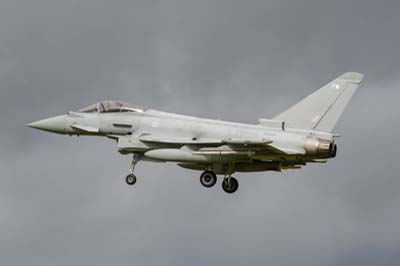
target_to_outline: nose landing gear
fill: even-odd
[[[130,174],[126,176],[126,183],[129,185],[133,185],[135,184],[137,179],[135,175],[134,174]]]
[[[135,173],[134,175],[134,170],[136,165],[139,160],[140,155],[135,153],[134,152],[133,156],[130,169],[130,173],[126,176],[126,183],[131,186],[135,184],[137,180]]]

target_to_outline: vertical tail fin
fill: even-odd
[[[331,132],[339,119],[351,98],[361,83],[364,77],[364,74],[353,72],[347,72],[305,98],[280,114],[273,118],[275,120],[287,121],[293,123],[298,127],[306,129],[313,129],[318,131]]]

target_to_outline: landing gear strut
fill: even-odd
[[[203,172],[200,177],[200,182],[203,186],[208,188],[212,187],[216,184],[217,180],[217,178],[216,174],[212,171],[207,170]]]
[[[127,184],[132,186],[133,185],[136,183],[137,179],[134,173],[134,170],[136,165],[139,160],[139,154],[134,153],[133,156],[131,165],[130,169],[130,173],[126,176],[126,182]]]
[[[232,177],[232,175],[234,172],[234,163],[229,163],[228,166],[225,176],[222,183],[222,187],[225,192],[230,194],[236,192],[239,186],[239,184],[236,178]]]

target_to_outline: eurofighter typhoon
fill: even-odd
[[[238,180],[231,175],[237,172],[280,171],[288,169],[298,169],[309,163],[323,163],[336,156],[337,150],[335,139],[338,135],[331,132],[349,101],[362,81],[364,75],[353,72],[347,72],[286,110],[271,119],[260,118],[258,124],[246,124],[207,119],[141,108],[133,104],[120,101],[103,101],[77,111],[72,111],[65,115],[57,116],[31,123],[30,127],[50,132],[68,135],[81,135],[106,137],[116,141],[118,150],[122,154],[132,154],[132,163],[125,182],[129,185],[135,185],[137,178],[133,172],[138,161],[164,162],[174,162],[184,168],[201,171],[200,182],[204,187],[211,188],[217,183],[217,175],[223,175],[222,188],[226,193],[234,193],[238,188]]]

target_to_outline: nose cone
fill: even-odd
[[[66,120],[66,115],[61,115],[63,116],[50,117],[52,118],[45,119],[28,124],[27,126],[37,129],[50,132],[62,134],[65,134]]]

